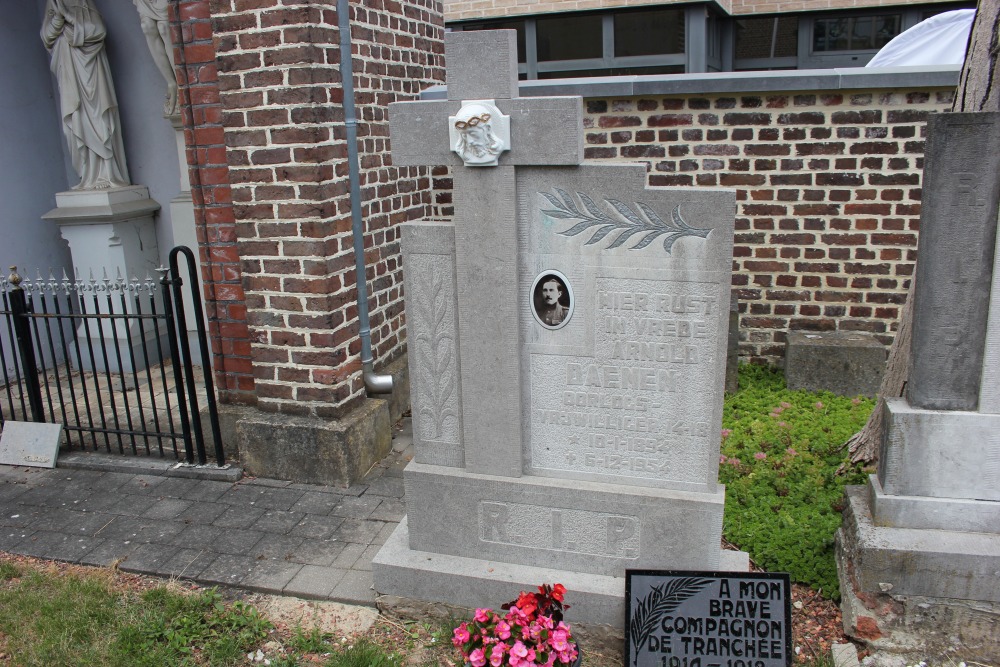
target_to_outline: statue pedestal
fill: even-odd
[[[167,117],[174,129],[178,156],[180,193],[169,202],[174,245],[183,245],[191,248],[199,265],[196,269],[196,275],[201,276],[199,245],[197,238],[195,213],[186,159],[186,148],[180,115]],[[184,298],[184,309],[188,340],[193,365],[202,365],[201,354],[197,332],[197,325],[194,307],[190,298]],[[187,268],[182,260],[178,268],[186,286],[189,282]],[[197,298],[202,299],[203,313],[207,316],[208,310],[202,290],[196,288]],[[207,332],[207,320],[205,326]]]
[[[57,207],[41,217],[58,223],[61,235],[69,244],[77,280],[86,286],[79,296],[79,310],[88,313],[136,315],[150,312],[150,293],[121,288],[122,281],[145,280],[149,276],[158,281],[159,256],[153,216],[161,207],[149,197],[146,186],[134,185],[103,190],[85,190],[56,193]],[[81,358],[72,361],[85,370],[120,372],[131,372],[145,367],[143,341],[151,361],[159,355],[158,342],[163,345],[164,357],[169,355],[166,341],[158,340],[163,334],[162,328],[133,319],[90,319],[76,330],[81,341]],[[163,305],[157,289],[154,295],[157,312],[162,312]],[[88,335],[93,343],[93,350],[82,342]]]

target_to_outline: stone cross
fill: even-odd
[[[429,597],[466,607],[488,606],[550,578],[553,569],[574,593],[574,618],[585,623],[622,624],[624,570],[656,567],[695,570],[747,569],[746,555],[719,551],[725,493],[717,478],[726,342],[726,307],[730,299],[735,191],[719,188],[647,188],[644,164],[583,165],[582,99],[578,97],[518,99],[514,31],[446,34],[448,100],[390,104],[393,161],[397,166],[453,164],[455,220],[427,220],[401,225],[415,454],[404,474],[408,514],[372,563],[375,589],[387,596],[425,600]]]
[[[522,414],[517,291],[517,211],[515,171],[518,166],[577,165],[583,162],[582,108],[577,97],[518,98],[516,31],[447,33],[446,46],[448,100],[390,104],[390,124],[393,163],[398,166],[453,164],[456,274],[458,306],[458,349],[461,360],[462,412],[461,421],[467,471],[519,478],[522,470]],[[509,148],[497,156],[498,166],[474,166],[454,153],[455,124],[492,107],[509,117]]]

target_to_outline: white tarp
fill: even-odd
[[[883,47],[866,66],[871,67],[891,67],[902,66],[963,64],[969,35],[976,11],[970,8],[942,13],[925,20],[897,36]]]

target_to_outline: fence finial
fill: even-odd
[[[8,278],[9,283],[11,283],[15,288],[19,287],[22,281],[22,277],[16,272],[17,266],[12,264],[9,268],[10,268],[11,272]]]

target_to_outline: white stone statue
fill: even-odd
[[[164,104],[164,117],[170,117],[178,114],[178,106],[177,86],[174,65],[174,55],[168,16],[168,0],[133,0],[140,16],[140,24],[154,62],[166,81],[167,85],[167,92]]]
[[[68,143],[73,165],[81,180],[73,190],[104,189],[130,185],[125,158],[117,101],[104,45],[106,31],[103,19],[90,0],[47,0],[41,37],[51,56],[51,68],[57,79],[63,129]]]
[[[510,149],[510,117],[502,115],[490,99],[472,102],[464,102],[457,115],[449,118],[449,131],[452,150],[460,156],[466,166],[497,166],[499,157],[502,152]]]

